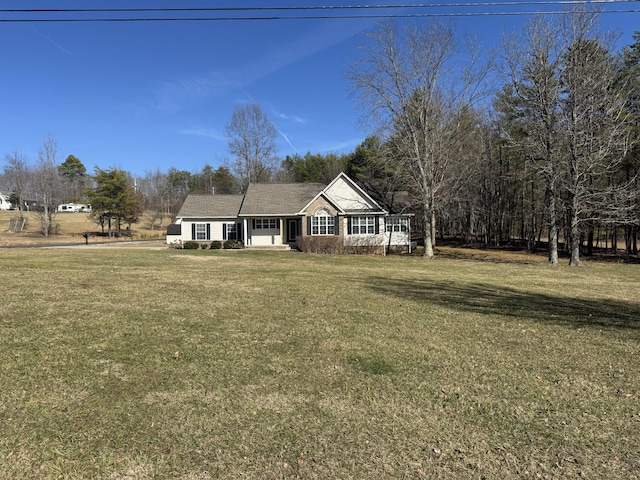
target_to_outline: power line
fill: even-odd
[[[20,9],[0,9],[0,12],[21,13],[113,13],[118,12],[122,13],[143,12],[191,12],[200,11],[205,12],[274,11],[301,11],[324,10],[366,10],[373,9],[377,10],[417,8],[456,8],[537,5],[554,5],[561,6],[572,5],[605,4],[638,3],[638,0],[543,0],[539,1],[517,1],[483,2],[441,3],[419,4],[371,5],[327,5],[293,6],[251,7],[148,7],[126,8],[94,8]]]
[[[507,16],[550,15],[566,15],[572,12],[556,11],[516,11],[512,12],[477,12],[455,13],[401,14],[357,15],[341,15],[287,16],[239,17],[148,17],[126,18],[72,18],[50,19],[0,19],[0,23],[70,23],[93,22],[183,22],[206,21],[269,21],[292,20],[316,20],[339,19],[387,19],[394,18],[401,19],[439,17],[474,17]],[[621,9],[598,12],[603,14],[616,13],[640,13],[640,9]]]
[[[483,8],[525,6],[557,6],[616,5],[639,2],[635,0],[545,0],[541,1],[511,1],[388,5],[332,5],[257,7],[210,7],[198,8],[192,7],[156,8],[151,7],[131,8],[48,9],[0,9],[0,14],[7,13],[12,14],[12,18],[0,19],[0,23],[23,23],[27,22],[44,23],[61,22],[66,23],[75,22],[134,22],[253,21],[350,19],[377,19],[400,18],[510,16],[543,15],[561,15],[570,13],[565,10],[541,11],[537,10],[517,11],[461,11],[418,13],[390,13],[326,14],[238,16],[199,16],[195,17],[165,16],[139,16],[75,18],[71,17],[53,18],[14,18],[13,14],[43,14],[47,13],[60,14],[89,13],[95,14],[102,13],[108,14],[119,13],[127,14],[138,13],[173,13],[180,12],[187,13],[200,12],[204,13],[215,12],[221,13],[238,12],[273,12],[312,11],[369,10],[455,8]],[[640,9],[601,9],[597,13],[640,13]]]

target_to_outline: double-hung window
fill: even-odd
[[[359,217],[351,217],[351,234],[355,235],[372,234],[376,233],[376,223],[377,219],[373,216],[363,216]]]
[[[389,217],[386,222],[386,232],[408,232],[408,218],[404,217]]]
[[[202,223],[196,223],[192,225],[192,240],[203,241],[210,240],[210,224]]]
[[[313,217],[311,217],[311,235],[335,235],[335,217],[331,215],[326,209],[322,208],[317,211]]]

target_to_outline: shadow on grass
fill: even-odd
[[[575,327],[589,327],[640,330],[640,305],[636,303],[611,300],[595,300],[521,291],[507,287],[482,284],[465,284],[452,282],[430,281],[403,281],[380,277],[370,277],[368,283],[371,288],[377,292],[424,303],[428,305],[438,305],[465,312],[487,315],[498,315],[539,322],[569,325]]]

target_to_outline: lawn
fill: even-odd
[[[522,253],[473,260],[446,250],[431,263],[414,256],[318,256],[290,252],[80,248],[76,249],[0,249],[0,277],[3,288],[0,323],[0,423],[0,478],[198,479],[237,478],[367,479],[380,478],[640,478],[640,265],[589,262],[585,268],[553,267]]]

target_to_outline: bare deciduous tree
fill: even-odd
[[[568,30],[568,46],[563,56],[560,77],[562,89],[560,103],[566,153],[564,157],[564,187],[567,198],[567,213],[569,225],[570,265],[580,265],[580,225],[586,221],[606,221],[622,204],[619,199],[620,187],[611,185],[609,180],[632,145],[628,91],[619,84],[618,65],[601,40],[590,34],[591,27],[590,18],[584,15],[573,14]]]
[[[521,37],[512,36],[504,40],[505,63],[511,86],[512,98],[506,99],[518,125],[519,138],[508,138],[509,145],[524,147],[535,166],[544,179],[548,230],[549,261],[553,266],[558,264],[558,226],[556,205],[558,194],[559,159],[558,148],[558,137],[560,86],[559,75],[560,62],[559,27],[544,17],[537,17],[526,26]]]
[[[39,151],[37,161],[34,170],[34,177],[35,186],[41,206],[38,210],[42,235],[48,237],[53,231],[53,221],[56,211],[56,206],[60,199],[61,191],[61,186],[56,163],[57,162],[58,146],[57,141],[53,135],[49,134],[45,139]]]
[[[278,133],[276,128],[263,111],[259,104],[253,103],[236,107],[229,122],[226,127],[227,143],[229,151],[236,159],[233,165],[234,173],[241,182],[242,190],[246,190],[249,183],[263,183],[269,181],[278,164],[276,140]]]
[[[161,228],[162,226],[164,217],[170,210],[171,186],[167,175],[157,169],[154,171],[147,170],[140,182],[140,190],[145,200],[146,214],[149,220],[152,229],[154,229],[158,220]]]
[[[347,73],[355,95],[379,128],[381,137],[393,144],[399,166],[411,181],[411,187],[419,194],[423,215],[423,232],[426,258],[434,258],[436,202],[441,189],[450,170],[451,160],[469,128],[474,128],[469,111],[483,94],[482,85],[490,70],[490,61],[480,59],[480,54],[471,42],[463,50],[456,44],[453,27],[436,23],[407,25],[402,30],[392,23],[381,23],[378,29],[368,34],[361,48],[361,55],[355,59]]]
[[[20,218],[23,218],[24,201],[24,196],[26,193],[30,176],[30,169],[26,157],[16,151],[15,153],[5,155],[5,165],[3,171],[8,187],[12,189],[12,193],[18,200],[18,214]]]

